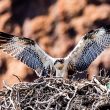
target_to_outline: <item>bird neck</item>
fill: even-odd
[[[66,70],[62,69],[63,70],[56,69],[56,77],[60,77],[66,79],[67,79],[68,75]]]
[[[56,69],[56,77],[63,77],[63,72],[62,74],[63,70]]]

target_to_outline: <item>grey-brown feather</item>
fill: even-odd
[[[48,68],[52,69],[49,71],[53,71],[53,63],[50,57],[48,57],[48,55],[41,50],[38,45],[34,43],[35,42],[27,38],[14,37],[13,35],[9,36],[9,35],[2,32],[0,32],[0,41],[4,41],[4,43],[2,43],[0,47],[5,51],[3,52],[5,52],[13,56],[28,66],[35,70],[41,75],[44,74],[42,75],[47,75],[48,73],[46,72],[50,70]],[[49,66],[51,65],[52,67]]]
[[[49,73],[53,73],[53,75],[56,71],[57,76],[65,77],[63,76],[65,75],[66,77],[68,73],[67,73],[69,69],[70,69],[74,71],[81,71],[86,70],[91,63],[104,49],[110,47],[110,26],[108,29],[103,27],[89,32],[81,38],[81,39],[76,47],[70,53],[66,58],[53,58],[46,54],[34,41],[27,38],[19,37],[8,34],[1,32],[0,33],[0,40],[1,44],[0,48],[2,49],[9,54],[10,54],[33,69],[40,75],[48,75]],[[62,74],[64,75],[61,75]]]
[[[72,65],[73,64],[74,69],[76,69],[78,71],[82,71],[86,70],[91,63],[93,60],[94,62],[94,58],[95,60],[99,54],[100,55],[103,50],[108,47],[110,47],[110,31],[109,29],[105,29],[104,27],[97,29],[87,33],[80,41],[78,44],[78,46],[74,49],[73,50],[66,58],[66,62],[68,62],[68,65]]]

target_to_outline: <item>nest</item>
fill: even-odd
[[[42,78],[38,79],[33,82],[21,82],[17,84],[15,84],[11,87],[7,85],[5,81],[4,83],[4,88],[1,92],[0,90],[0,110],[102,110],[104,109],[109,110],[110,106],[110,82],[109,84],[110,79],[106,77],[107,78],[101,77],[97,77],[99,78],[93,77],[95,78],[91,81],[85,80],[74,81],[72,80],[66,81],[60,78]]]

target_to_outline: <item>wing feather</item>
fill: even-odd
[[[14,36],[12,35],[1,32],[0,33],[0,45],[1,43],[0,47],[3,51],[11,55],[25,64],[35,70],[36,70],[40,75],[42,71],[43,75],[47,75],[48,72],[43,73],[45,72],[43,71],[47,71],[45,70],[49,68],[47,67],[51,67],[49,71],[52,71],[53,67],[53,61],[54,59],[45,53],[33,40],[27,38]]]
[[[106,48],[110,47],[110,28],[100,27],[102,28],[99,28],[95,30],[89,32],[83,37],[81,39],[78,44],[65,59],[67,61],[65,61],[67,64],[69,68],[70,64],[72,67],[73,68],[79,71],[81,71],[86,70],[91,63],[91,62],[95,60],[97,56],[101,54],[102,51]]]

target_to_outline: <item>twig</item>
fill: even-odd
[[[72,97],[68,103],[66,109],[67,110],[72,110],[72,102],[75,97],[77,90],[77,88],[76,88]]]
[[[20,81],[18,82],[23,82],[21,80],[17,75],[13,74],[12,75],[14,76]]]

